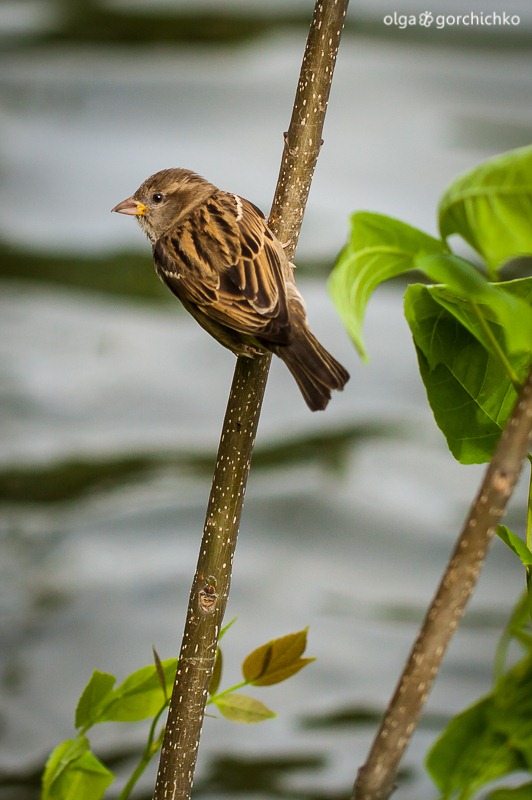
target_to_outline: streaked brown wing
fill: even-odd
[[[230,194],[218,192],[180,224],[159,240],[154,247],[154,258],[159,275],[174,293],[185,303],[193,304],[214,321],[233,330],[280,344],[288,342],[290,330],[282,265],[282,249],[267,227],[258,209],[249,202]]]

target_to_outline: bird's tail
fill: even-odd
[[[342,390],[350,376],[346,369],[325,349],[311,332],[306,325],[298,325],[288,345],[269,346],[273,352],[283,360],[295,379],[308,406],[313,411],[325,409],[331,397],[332,390]]]

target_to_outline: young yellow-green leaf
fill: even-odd
[[[231,721],[248,724],[261,722],[274,717],[277,715],[269,709],[261,702],[255,699],[239,693],[229,693],[214,702],[222,715]]]
[[[142,720],[153,716],[159,711],[166,701],[166,697],[170,696],[177,666],[177,658],[172,658],[160,662],[166,682],[166,694],[162,689],[159,672],[155,664],[144,667],[136,671],[127,677],[122,684],[115,689],[108,701],[99,721],[129,722]]]
[[[300,658],[305,649],[307,642],[307,629],[304,630],[278,638],[267,643],[254,650],[247,656],[242,665],[242,673],[245,680],[255,686],[264,686],[276,684],[289,678],[315,659],[311,658]]]
[[[215,661],[213,671],[209,685],[209,695],[214,696],[217,692],[221,681],[223,666],[223,656],[222,651],[218,646],[216,653]]]
[[[454,180],[442,196],[439,206],[439,220],[441,235],[445,239],[453,234],[459,234],[487,261],[491,276],[496,277],[498,268],[511,258],[532,253],[532,146],[526,146],[498,156],[485,162]]]
[[[367,304],[371,295],[380,283],[403,274],[414,268],[414,259],[424,255],[446,252],[446,247],[442,242],[407,224],[384,215],[367,212],[359,212],[352,215],[350,240],[340,254],[329,280],[329,290],[333,300],[354,343],[362,358],[367,359],[362,333],[362,327]]]
[[[75,740],[67,740],[56,747],[48,759],[43,777],[41,800],[101,800],[107,788],[114,780],[114,775],[90,752],[88,740],[84,736],[80,736]]]
[[[116,680],[114,675],[95,670],[83,691],[78,702],[75,714],[75,726],[79,729],[86,729],[97,722],[100,714],[111,696],[112,690]]]
[[[525,566],[532,566],[532,553],[520,537],[513,533],[510,529],[503,525],[498,525],[496,531],[501,540],[514,552]]]

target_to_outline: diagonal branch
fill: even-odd
[[[249,468],[271,356],[252,359],[238,358],[221,436],[197,567],[191,590],[177,673],[166,726],[154,796],[154,800],[189,800],[208,690],[216,652],[218,636],[225,610],[230,586],[231,572]],[[282,162],[270,219],[271,228],[280,240],[287,243],[286,250],[289,259],[294,255],[315,165],[318,157],[328,98],[348,0],[316,0],[289,129],[286,135]]]
[[[412,735],[449,643],[475,587],[497,524],[502,516],[518,479],[530,442],[532,431],[532,374],[531,370],[493,455],[436,594],[429,609],[364,766],[359,771],[354,788],[353,800],[386,800],[394,790],[398,767]]]

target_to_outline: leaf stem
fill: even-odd
[[[249,681],[243,681],[224,690],[209,698],[206,704],[216,703],[216,701],[225,696],[249,685]]]

